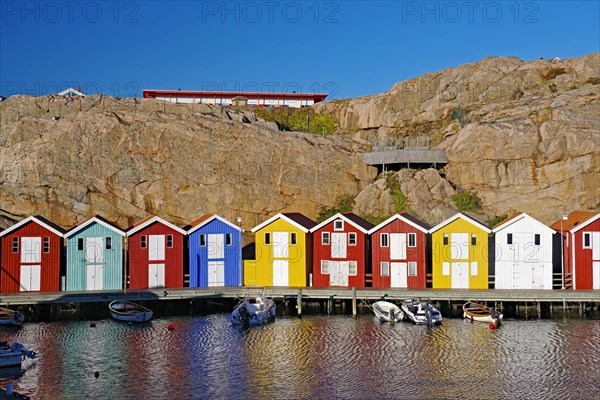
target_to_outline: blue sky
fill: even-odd
[[[327,1],[205,1],[201,2],[125,1],[4,1],[0,2],[0,95],[55,93],[69,86],[78,86],[90,94],[99,92],[120,97],[141,96],[143,89],[286,91],[329,93],[331,99],[353,97],[383,92],[398,82],[426,73],[477,61],[487,56],[516,56],[523,59],[576,57],[600,51],[600,1],[399,1],[395,2]]]

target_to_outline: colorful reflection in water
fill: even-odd
[[[208,316],[160,319],[141,325],[129,325],[110,320],[99,321],[94,329],[86,322],[30,323],[19,329],[0,327],[0,340],[17,341],[38,352],[40,359],[24,362],[22,370],[2,370],[2,377],[10,376],[15,384],[15,390],[37,399],[205,399],[272,399],[368,399],[393,398],[412,399],[455,398],[474,399],[541,398],[582,399],[595,398],[600,391],[600,325],[597,319],[509,320],[498,330],[488,330],[487,325],[447,318],[442,326],[430,328],[403,323],[394,325],[381,324],[370,316],[361,316],[356,320],[346,316],[309,316],[302,319],[282,318],[266,326],[244,330],[231,326],[226,313]],[[175,324],[175,330],[168,331],[167,323]]]

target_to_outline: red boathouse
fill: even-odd
[[[371,238],[371,253],[373,288],[427,288],[427,237],[430,226],[407,213],[394,215],[369,231]]]
[[[55,292],[60,290],[60,271],[62,248],[62,242],[64,233],[63,229],[39,216],[32,216],[25,219],[0,233],[1,247],[0,292],[9,293],[33,291],[46,292]]]

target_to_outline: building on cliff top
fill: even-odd
[[[151,98],[172,103],[185,104],[190,104],[199,103],[225,106],[238,105],[243,105],[263,107],[287,107],[298,108],[307,107],[324,100],[329,95],[325,94],[299,93],[280,93],[258,92],[239,92],[217,91],[193,91],[171,90],[143,90],[143,98]],[[240,102],[243,97],[244,101]]]

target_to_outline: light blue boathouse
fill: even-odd
[[[65,233],[66,243],[66,291],[96,290],[114,290],[123,288],[123,262],[124,258],[123,245],[125,232],[115,225],[101,218],[96,216]]]

